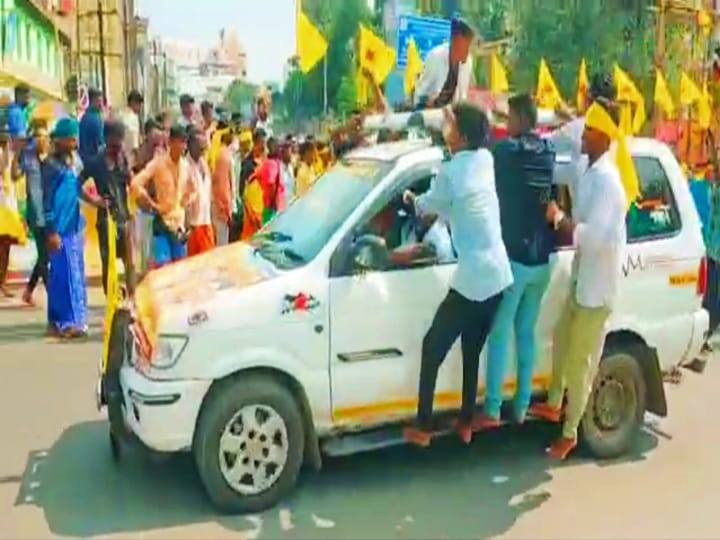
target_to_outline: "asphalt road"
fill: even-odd
[[[715,412],[720,409],[720,365],[712,362],[702,376],[685,371],[682,384],[667,387],[670,417],[660,420],[650,417],[634,451],[624,459],[600,464],[581,454],[560,466],[545,458],[543,449],[554,434],[553,428],[537,424],[520,429],[509,428],[481,437],[469,448],[462,448],[451,439],[441,441],[427,452],[403,447],[329,460],[321,473],[304,473],[296,492],[280,506],[259,516],[218,516],[205,497],[189,456],[152,457],[135,451],[119,466],[111,459],[104,417],[95,410],[93,391],[101,345],[101,297],[93,291],[92,334],[86,343],[61,344],[44,339],[44,311],[0,307],[0,538],[91,537],[140,538],[468,538],[720,538],[720,471],[717,460],[720,445],[720,427]]]

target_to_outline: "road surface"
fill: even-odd
[[[670,416],[662,421],[648,416],[646,428],[632,454],[616,462],[597,463],[582,454],[559,466],[544,458],[544,448],[555,432],[551,427],[537,424],[520,429],[511,427],[478,438],[470,448],[462,448],[452,439],[441,441],[428,451],[400,448],[329,460],[321,473],[304,473],[295,493],[275,509],[257,516],[219,516],[206,499],[189,456],[154,457],[134,451],[120,466],[111,460],[104,417],[95,410],[93,392],[101,346],[102,295],[93,290],[91,338],[85,343],[61,344],[44,339],[44,310],[0,309],[0,538],[92,537],[121,538],[629,538],[720,538],[720,424],[714,414],[720,407],[720,365],[711,363],[703,375],[685,372],[681,386],[667,386]]]

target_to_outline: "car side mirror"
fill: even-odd
[[[381,237],[370,234],[365,234],[357,239],[353,244],[352,253],[352,264],[354,272],[363,274],[373,270],[382,270],[386,268],[388,259],[387,248],[385,242]]]

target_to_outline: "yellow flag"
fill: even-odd
[[[396,53],[394,49],[386,44],[383,39],[374,34],[372,31],[363,25],[360,25],[360,41],[359,62],[361,68],[369,70],[377,84],[382,84],[391,72],[395,64],[396,58]]]
[[[585,59],[583,58],[580,64],[578,76],[576,104],[577,110],[583,113],[586,107],[588,92],[589,94],[589,82],[586,63]]]
[[[555,110],[563,102],[562,98],[545,59],[541,58],[536,95],[536,102],[539,108]]]
[[[404,85],[405,95],[408,97],[412,96],[418,78],[422,73],[423,67],[423,63],[415,42],[413,38],[410,38],[408,46],[406,67],[405,72]]]
[[[692,105],[694,103],[700,100],[702,96],[701,92],[696,83],[684,72],[682,71],[680,83],[680,103],[684,106]]]
[[[646,120],[646,116],[644,98],[637,88],[635,84],[626,72],[624,72],[616,63],[614,71],[614,76],[617,93],[617,102],[629,102],[635,106],[635,112],[632,122],[632,132],[627,134],[639,133]]]
[[[107,234],[108,264],[107,271],[107,302],[104,323],[103,354],[103,373],[107,366],[109,351],[109,344],[113,318],[121,301],[121,295],[117,267],[116,248],[117,228],[110,211],[107,214]]]
[[[654,96],[654,101],[663,111],[667,118],[671,118],[674,114],[674,109],[675,109],[672,97],[666,80],[661,70],[657,69],[656,72],[656,76]]]
[[[491,92],[498,94],[509,92],[509,86],[507,72],[495,53],[491,54],[490,83],[490,88]]]
[[[706,130],[710,128],[712,120],[712,98],[707,89],[707,83],[704,83],[701,97],[698,103],[698,121],[700,128]]]
[[[308,73],[318,62],[324,58],[327,52],[328,43],[317,28],[311,22],[304,12],[299,11],[297,17],[296,45],[300,68],[303,73]]]
[[[628,207],[640,196],[639,182],[636,169],[627,145],[626,134],[621,128],[616,125],[604,107],[594,102],[588,110],[585,117],[585,125],[590,128],[598,130],[606,134],[612,140],[617,142],[615,158],[623,186],[626,196]]]

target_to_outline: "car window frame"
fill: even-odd
[[[438,160],[434,162],[416,165],[403,172],[395,183],[377,197],[359,217],[337,245],[330,258],[329,271],[329,278],[335,278],[358,277],[365,274],[353,273],[351,266],[351,258],[353,239],[355,239],[360,229],[385,206],[393,199],[414,183],[431,175],[436,176],[442,161]],[[386,270],[372,269],[366,272],[372,274],[381,273],[400,272],[456,264],[457,260],[446,262],[438,262],[434,264],[425,266],[416,266],[405,268],[391,268]]]
[[[647,159],[655,161],[658,165],[664,176],[670,193],[671,205],[677,217],[678,227],[671,232],[642,236],[635,238],[630,238],[630,230],[626,223],[627,245],[671,239],[682,234],[684,223],[681,210],[678,204],[674,186],[661,158],[659,156],[648,154],[637,154],[632,156],[633,160],[642,159]],[[638,173],[638,177],[642,189],[642,182]]]

